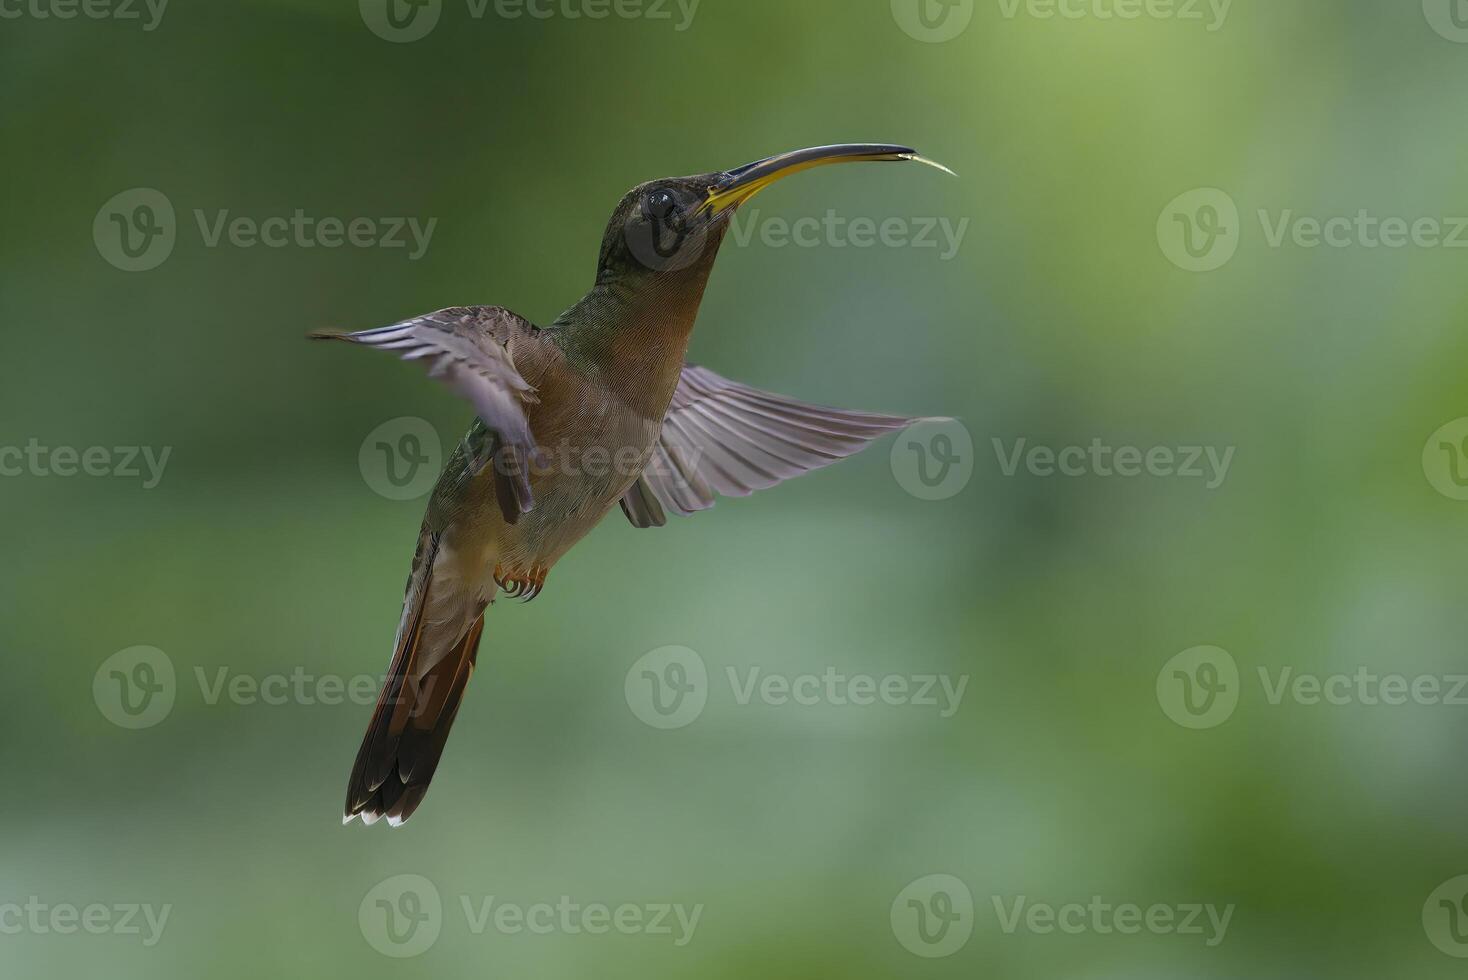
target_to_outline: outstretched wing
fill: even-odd
[[[497,475],[506,491],[500,502],[507,520],[513,522],[533,507],[528,470],[534,442],[524,406],[537,402],[532,387],[516,368],[506,343],[513,314],[496,307],[450,308],[381,328],[353,333],[312,333],[312,338],[344,341],[398,353],[405,361],[421,360],[428,366],[429,374],[447,385],[469,401],[495,438]]]
[[[921,420],[815,406],[733,382],[697,365],[685,365],[652,457],[645,470],[620,503],[632,524],[640,528],[666,524],[665,508],[683,516],[713,507],[715,495],[744,496],[851,456],[881,436]]]

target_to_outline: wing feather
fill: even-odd
[[[694,364],[685,366],[662,427],[660,440],[645,471],[622,505],[636,527],[661,526],[661,521],[644,520],[649,498],[666,509],[684,516],[713,506],[715,495],[745,496],[853,455],[879,437],[923,420],[813,405],[740,384]]]
[[[494,435],[503,470],[501,483],[511,500],[501,502],[507,518],[513,521],[534,507],[526,461],[533,456],[534,440],[525,407],[537,401],[533,387],[520,375],[506,341],[507,327],[520,319],[498,307],[454,307],[380,328],[345,334],[327,333],[311,334],[316,339],[339,340],[397,353],[403,360],[425,362],[429,376],[442,382],[471,403],[486,426]]]

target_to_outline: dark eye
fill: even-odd
[[[677,210],[676,200],[668,190],[659,190],[651,193],[647,200],[648,215],[660,222],[664,222],[669,216]]]

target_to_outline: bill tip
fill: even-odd
[[[903,155],[905,159],[932,167],[941,171],[951,176],[957,177],[956,172],[944,165],[932,159],[915,152]]]

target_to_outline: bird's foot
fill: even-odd
[[[494,573],[495,582],[509,598],[519,598],[527,602],[537,597],[543,589],[549,569],[539,566],[533,566],[528,572],[508,572],[500,566],[496,566]]]

